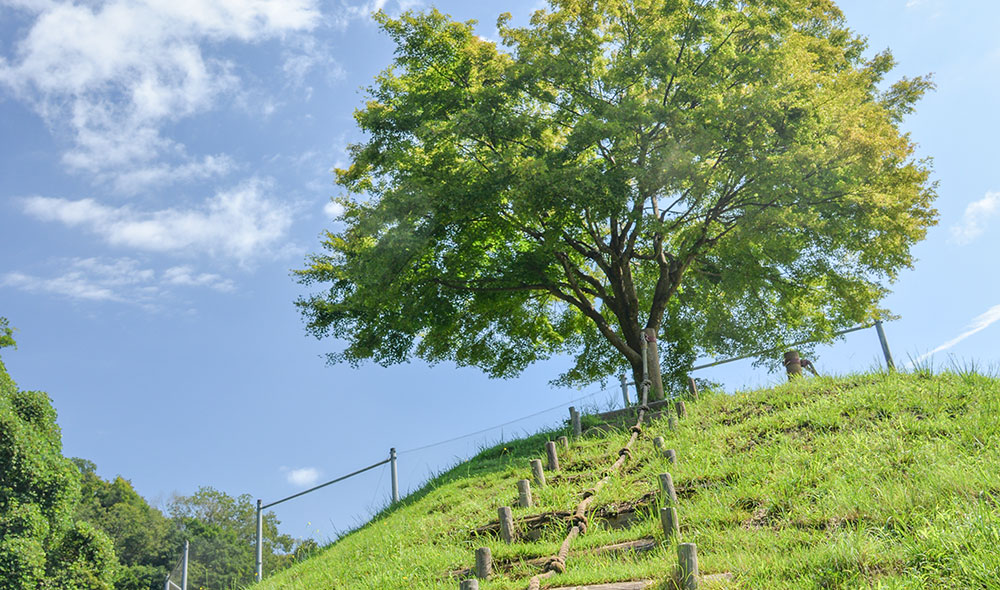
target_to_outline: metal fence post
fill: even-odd
[[[255,550],[256,556],[256,581],[259,582],[262,580],[262,541],[263,525],[262,512],[262,500],[257,498],[256,519],[256,546]]]
[[[400,499],[399,495],[398,484],[397,457],[396,449],[391,447],[390,452],[391,482],[392,496],[393,503],[398,503]]]
[[[182,590],[187,590],[188,582],[188,571],[189,549],[189,541],[185,540],[183,560],[182,571]]]
[[[628,382],[625,374],[624,373],[620,375],[620,380],[623,398],[624,400],[624,407],[630,406],[630,401],[628,389]]]
[[[875,325],[887,366],[889,371],[894,371],[895,367],[887,341],[881,320],[876,320]]]

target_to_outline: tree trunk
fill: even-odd
[[[664,399],[664,394],[661,371],[658,353],[658,347],[656,339],[656,330],[653,328],[646,328],[643,332],[643,336],[648,342],[647,347],[648,369],[649,377],[652,383],[650,388],[649,401],[656,401]]]

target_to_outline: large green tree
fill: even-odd
[[[324,288],[297,301],[313,334],[347,341],[331,360],[397,362],[412,356],[478,366],[493,376],[511,376],[535,360],[561,352],[573,353],[577,362],[561,379],[569,384],[594,381],[627,367],[640,379],[642,328],[656,331],[667,367],[689,364],[697,354],[737,353],[805,338],[829,339],[838,328],[886,316],[879,304],[899,270],[912,265],[911,247],[936,220],[928,163],[914,159],[914,145],[899,125],[931,83],[925,78],[885,81],[894,63],[889,52],[871,53],[830,0],[553,0],[524,27],[513,27],[507,14],[499,19],[501,47],[437,11],[376,18],[397,45],[394,63],[377,77],[355,119],[367,138],[350,148],[351,166],[336,175],[345,190],[342,230],[328,233],[297,279]]]

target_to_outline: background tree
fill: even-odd
[[[78,518],[105,532],[113,540],[120,564],[114,582],[114,590],[159,590],[168,574],[179,561],[185,540],[190,541],[189,585],[206,590],[225,590],[250,584],[254,577],[255,505],[248,494],[234,497],[209,487],[202,487],[192,496],[174,496],[167,506],[170,518],[148,503],[134,489],[129,481],[119,476],[110,481],[100,478],[93,463],[83,459],[73,459],[82,475],[82,500],[77,509]],[[263,549],[266,572],[273,573],[307,557],[317,544],[310,540],[299,542],[279,532],[277,516],[267,511],[264,523],[266,541]]]
[[[61,434],[56,422],[56,414],[47,395],[41,392],[19,390],[0,360],[0,587],[21,590],[47,589],[74,590],[111,590],[117,563],[112,544],[105,534],[88,523],[74,519],[74,510],[80,496],[80,486],[75,466],[61,454]],[[0,317],[0,347],[14,345],[6,319]]]
[[[104,480],[97,475],[95,463],[74,457],[73,461],[79,470],[81,478],[81,500],[76,509],[77,519],[86,521],[107,534],[112,540],[120,564],[114,583],[115,590],[157,590],[162,587],[167,575],[178,559],[183,543],[176,531],[176,525],[137,493],[130,482],[120,476],[111,481]]]
[[[256,505],[249,494],[234,497],[210,487],[202,487],[192,496],[176,496],[171,501],[169,511],[177,525],[180,538],[190,540],[189,583],[212,590],[222,590],[251,584],[254,580],[256,517]],[[278,529],[279,522],[274,512],[266,512],[263,520],[264,536],[263,556],[265,572],[273,573],[289,566],[295,561],[293,550],[296,540],[289,535],[281,534]]]
[[[412,356],[479,366],[492,376],[511,376],[535,360],[560,352],[575,353],[575,364],[561,379],[569,384],[594,381],[626,367],[641,376],[640,338],[643,327],[659,333],[666,366],[688,364],[698,354],[738,353],[807,337],[829,339],[836,329],[887,315],[878,305],[898,271],[912,264],[910,248],[936,220],[928,163],[913,160],[914,146],[898,125],[931,84],[925,77],[884,83],[894,61],[888,51],[866,56],[866,41],[849,31],[840,11],[830,0],[751,1],[713,0],[550,0],[548,10],[536,12],[526,28],[511,27],[508,14],[498,20],[503,49],[475,34],[472,22],[458,23],[437,11],[376,19],[397,44],[394,64],[376,78],[356,119],[367,140],[350,148],[352,163],[336,179],[352,196],[342,199],[344,230],[329,233],[298,279],[327,289],[297,301],[313,335],[343,338],[347,346],[330,360],[400,362]]]

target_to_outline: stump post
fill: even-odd
[[[660,485],[663,494],[665,506],[675,506],[677,503],[677,498],[675,489],[671,474],[669,473],[662,473],[658,475],[659,479]]]
[[[643,330],[643,336],[647,343],[646,356],[648,371],[648,376],[652,384],[649,401],[656,401],[664,399],[664,394],[660,364],[658,354],[656,335],[654,328],[647,328]]]
[[[546,444],[546,449],[548,464],[548,471],[559,471],[559,465],[555,442],[549,440]]]
[[[678,424],[677,417],[672,413],[668,413],[668,430],[676,430]]]
[[[696,382],[693,378],[689,377],[688,385],[689,389],[690,396],[693,401],[698,401],[699,394]]]
[[[580,413],[573,407],[568,408],[570,412],[572,432],[574,437],[578,437],[581,436],[582,430],[581,424]]]
[[[492,560],[491,549],[488,547],[481,547],[476,549],[475,556],[475,574],[477,578],[484,579],[489,578],[492,574]]]
[[[679,525],[675,506],[662,507],[660,513],[661,525],[667,542],[669,543],[680,539]]]
[[[532,506],[532,499],[530,487],[530,482],[526,479],[522,479],[517,482],[519,502],[519,507],[525,508]]]
[[[460,583],[460,590],[479,590],[479,585],[477,579],[468,579],[470,580],[465,580]]]
[[[511,507],[503,506],[498,510],[501,533],[502,540],[507,543],[512,543],[514,539],[514,526],[512,516]]]
[[[664,450],[664,446],[665,442],[663,437],[658,436],[653,439],[654,448],[662,452]]]
[[[686,405],[683,400],[677,400],[675,404],[676,411],[678,418],[686,418],[687,414]]]
[[[628,408],[631,404],[629,396],[628,385],[628,381],[626,376],[624,373],[619,376],[622,393],[623,397],[624,407]]]
[[[676,451],[673,449],[667,449],[664,453],[667,458],[671,464],[676,464],[677,460]]]
[[[568,437],[564,436],[560,436],[557,440],[559,444],[564,450],[568,450],[569,446]]]
[[[795,350],[784,352],[784,363],[789,380],[802,376],[802,367],[800,363],[799,351]]]
[[[538,458],[530,461],[531,468],[534,480],[538,487],[544,487],[546,483],[544,472],[541,461]]]
[[[680,587],[684,590],[698,590],[698,577],[699,573],[698,569],[697,550],[696,545],[692,543],[680,543],[677,550],[678,555],[679,577]]]

